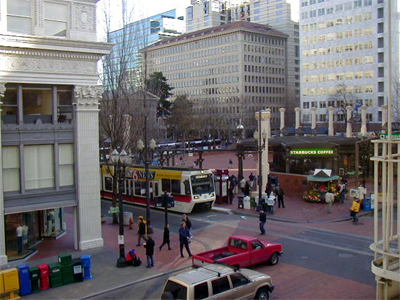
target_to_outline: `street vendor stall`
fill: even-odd
[[[339,191],[340,187],[339,182],[340,176],[336,175],[332,175],[332,170],[328,169],[315,169],[313,175],[308,175],[307,179],[309,190],[304,193],[303,198],[305,201],[318,203],[319,202],[325,202],[325,194],[329,191],[335,195],[335,200],[339,199]]]

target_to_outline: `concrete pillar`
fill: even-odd
[[[285,125],[285,113],[286,109],[285,108],[281,108],[279,109],[280,113],[280,130],[282,131],[284,129]],[[281,136],[283,136],[282,132],[280,135]]]
[[[100,188],[99,159],[99,144],[98,140],[99,134],[99,101],[103,92],[102,86],[75,86],[74,92],[75,98],[74,106],[75,106],[75,153],[76,160],[75,164],[76,172],[76,180],[75,184],[77,191],[78,210],[77,215],[78,229],[76,238],[79,250],[84,250],[103,246],[103,242],[101,226],[101,205],[99,192]]]
[[[387,112],[388,108],[387,105],[383,105],[382,107],[381,105],[382,113],[382,122],[381,124],[383,129],[386,125],[387,128],[387,122],[388,116]]]
[[[311,129],[316,129],[316,115],[317,117],[316,113],[317,109],[316,107],[312,107],[311,110]]]
[[[367,136],[367,117],[366,119],[367,111],[366,113],[367,108],[364,104],[362,107],[361,105],[361,134],[363,137]]]
[[[352,137],[352,130],[351,115],[353,107],[351,106],[346,106],[346,121],[347,119],[346,128],[346,137],[348,138]]]
[[[5,228],[4,203],[2,179],[3,177],[2,170],[3,172],[2,163],[2,143],[1,126],[2,122],[0,119],[0,176],[0,230],[0,266],[3,265],[7,264],[8,261],[6,253],[5,240]],[[0,116],[2,111],[1,106],[3,103],[2,104],[1,100],[4,96],[4,94],[6,90],[5,83],[0,83]]]
[[[330,106],[328,108],[328,119],[329,123],[328,130],[328,135],[330,136],[334,136],[334,130],[333,121],[333,117],[334,107]]]
[[[297,107],[295,109],[295,129],[299,129],[300,125],[300,109],[301,108]]]
[[[255,117],[258,122],[262,121],[261,122],[261,133],[265,132],[267,135],[267,137],[265,141],[265,146],[261,156],[262,170],[261,175],[262,179],[261,184],[263,196],[264,198],[264,189],[266,185],[268,177],[269,172],[268,151],[268,139],[270,136],[270,131],[268,134],[268,130],[270,130],[270,124],[271,110],[269,109],[264,110],[266,111],[261,111],[261,121],[260,118],[260,112],[255,112]],[[253,192],[251,196],[258,197],[259,193],[258,192]],[[258,157],[258,161],[257,166],[261,165],[260,164],[259,159]],[[258,170],[257,174],[261,174],[258,166]],[[260,127],[260,125],[258,125],[258,130]],[[257,187],[257,191],[258,191],[258,185]]]

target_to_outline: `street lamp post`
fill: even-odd
[[[146,188],[146,215],[147,233],[149,234],[153,233],[152,226],[151,228],[150,213],[150,181],[149,166],[153,157],[154,153],[154,149],[157,147],[155,139],[151,139],[149,145],[147,142],[147,130],[145,130],[145,143],[140,139],[137,143],[137,147],[140,152],[141,159],[142,159],[145,166]]]
[[[258,176],[259,194],[258,204],[260,205],[261,204],[262,196],[262,188],[263,190],[262,183],[262,153],[265,147],[265,144],[267,136],[266,132],[264,130],[261,134],[261,111],[259,111],[259,130],[254,132],[253,136],[257,143],[259,162],[259,172]]]
[[[116,149],[112,152],[111,156],[114,166],[114,172],[117,172],[119,180],[118,186],[119,190],[119,231],[118,242],[120,251],[120,255],[117,261],[116,267],[120,268],[128,266],[125,259],[124,233],[123,220],[123,196],[125,176],[126,166],[128,162],[129,157],[125,150],[122,150],[120,154]]]

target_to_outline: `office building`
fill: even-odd
[[[238,21],[247,21],[267,25],[275,29],[288,35],[287,44],[286,62],[287,78],[286,102],[281,106],[286,108],[286,112],[287,124],[294,124],[294,108],[300,105],[300,63],[299,40],[299,27],[298,23],[291,20],[291,5],[284,0],[232,0],[228,1],[218,0],[193,0],[191,5],[186,10],[186,26],[187,32],[190,32]]]
[[[0,109],[1,113],[0,146],[0,266],[11,260],[21,259],[32,253],[35,245],[45,238],[57,238],[65,232],[64,208],[71,208],[73,212],[74,232],[74,248],[82,250],[103,246],[101,227],[98,125],[98,103],[104,90],[98,84],[97,62],[111,50],[111,45],[96,42],[96,0],[77,1],[73,0],[54,1],[40,0],[0,0]]]
[[[226,24],[185,34],[174,38],[163,40],[148,47],[143,50],[147,56],[147,69],[150,74],[154,72],[162,72],[172,87],[175,96],[186,95],[193,104],[196,116],[209,115],[208,121],[214,128],[230,130],[235,129],[241,121],[249,135],[257,128],[253,113],[269,106],[272,111],[271,126],[276,129],[279,125],[279,108],[285,105],[287,85],[286,59],[287,47],[287,35],[264,25],[241,21]]]
[[[358,108],[362,105],[367,106],[368,131],[377,131],[381,129],[382,113],[381,107],[387,104],[388,93],[389,89],[388,74],[392,72],[394,88],[398,78],[398,22],[397,1],[392,1],[392,10],[388,10],[388,1],[378,0],[359,0],[355,1],[343,0],[302,0],[300,4],[301,74],[301,98],[302,122],[306,124],[311,122],[311,108],[315,107],[317,115],[317,125],[326,126],[329,106],[335,107],[334,121],[336,131],[345,131],[346,105],[352,105],[353,127],[357,130],[361,113]],[[389,52],[392,56],[392,64],[389,63]],[[391,23],[387,20],[390,13]],[[389,37],[389,25],[392,33]],[[395,101],[398,113],[398,106]]]

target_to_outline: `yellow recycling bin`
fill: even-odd
[[[6,293],[10,292],[9,297],[6,298],[11,300],[14,299],[20,299],[19,295],[14,293],[15,291],[19,289],[19,280],[18,271],[15,267],[10,269],[4,270],[2,272],[3,275],[4,291]]]

